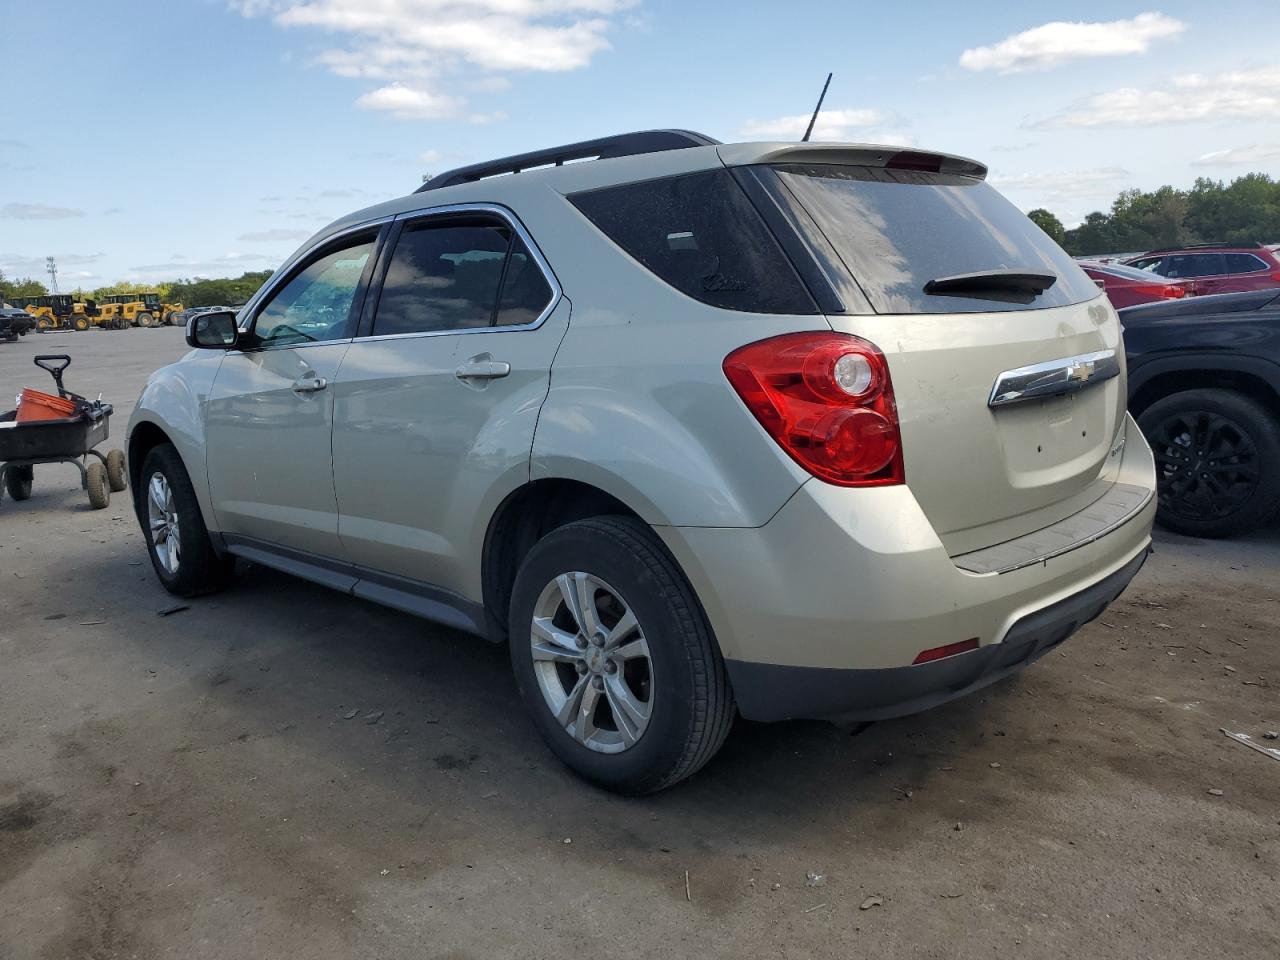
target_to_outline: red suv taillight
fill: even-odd
[[[726,376],[745,404],[774,440],[810,473],[831,483],[846,486],[878,486],[904,483],[904,472],[899,425],[887,363],[881,351],[871,343],[851,335],[829,332],[788,334],[750,344],[733,351],[722,364]]]
[[[1146,296],[1163,299],[1185,298],[1188,292],[1184,287],[1170,284],[1134,284],[1133,292]]]

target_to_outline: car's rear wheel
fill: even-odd
[[[1221,537],[1251,529],[1267,522],[1280,506],[1280,426],[1271,412],[1249,397],[1226,389],[1198,389],[1177,393],[1151,404],[1139,417],[1139,424],[1154,453],[1159,487],[1157,521],[1165,528],[1190,536]]]
[[[217,591],[227,585],[233,566],[234,558],[218,555],[213,549],[190,478],[175,448],[168,443],[153,448],[145,458],[140,476],[141,486],[138,492],[144,535],[153,566],[163,586],[170,592],[184,597]]]
[[[520,693],[541,735],[555,754],[580,775],[604,787],[626,794],[644,794],[667,787],[693,774],[717,752],[732,725],[735,709],[723,662],[693,591],[661,543],[644,524],[626,517],[601,517],[576,522],[554,530],[534,546],[519,569],[513,590],[510,617],[511,656]]]

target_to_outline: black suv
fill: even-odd
[[[15,341],[35,327],[35,322],[29,313],[21,309],[9,307],[0,307],[0,339]]]
[[[1154,452],[1159,486],[1158,523],[1171,530],[1193,536],[1220,537],[1251,529],[1269,521],[1280,507],[1280,292],[1272,290],[1199,297],[1133,306],[1120,311],[1128,360],[1130,408]]]

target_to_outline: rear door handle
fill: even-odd
[[[303,394],[314,393],[326,389],[328,384],[326,379],[321,377],[312,376],[310,377],[303,377],[294,381],[291,387],[294,393]]]
[[[456,369],[455,374],[459,380],[489,380],[502,378],[508,376],[511,371],[510,363],[503,361],[473,359],[462,364]]]

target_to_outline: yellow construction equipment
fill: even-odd
[[[70,328],[78,330],[88,330],[93,324],[91,317],[86,311],[84,303],[74,302],[71,294],[55,294],[30,297],[9,297],[8,302],[13,306],[24,309],[35,318],[37,329],[41,331]]]
[[[182,303],[163,303],[158,293],[112,294],[102,297],[97,303],[104,316],[122,319],[127,325],[146,327],[170,325],[174,314],[183,309]]]

